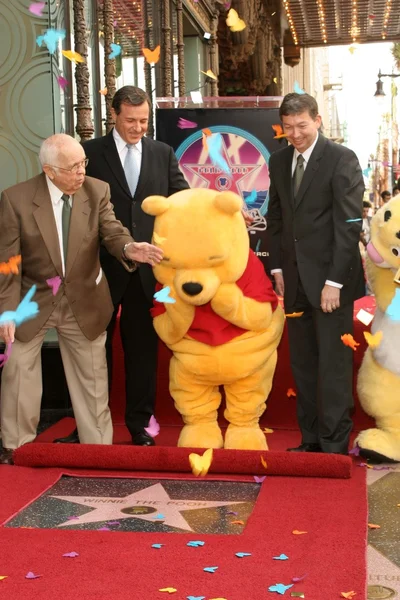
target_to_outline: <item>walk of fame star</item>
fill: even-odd
[[[243,502],[221,501],[188,500],[171,498],[160,482],[123,497],[63,496],[50,496],[53,498],[93,508],[94,509],[74,519],[73,521],[69,520],[59,524],[59,527],[75,526],[80,524],[102,522],[132,518],[155,522],[160,521],[157,517],[161,514],[164,518],[161,522],[165,525],[188,531],[194,531],[181,513],[186,511],[244,504]]]
[[[204,181],[207,185],[205,187],[219,190],[221,186],[215,185],[216,181],[222,179],[227,180],[225,189],[229,189],[243,197],[243,192],[239,183],[262,166],[259,164],[237,164],[232,162],[227,149],[224,138],[223,138],[221,154],[225,158],[230,170],[230,175],[226,174],[219,168],[213,165],[209,156],[207,155],[204,161],[197,164],[182,163],[184,167]]]

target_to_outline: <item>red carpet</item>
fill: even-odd
[[[109,446],[91,445],[34,443],[23,446],[14,453],[15,465],[33,467],[54,467],[100,469],[117,469],[125,471],[138,471],[190,473],[189,455],[193,450],[185,448],[158,446],[149,448],[117,445]],[[283,475],[287,476],[349,478],[352,470],[352,461],[350,457],[338,455],[306,453],[270,452],[226,450],[214,450],[210,474]],[[261,463],[261,456],[267,459],[267,472]],[[194,451],[202,454],[205,449]]]
[[[351,479],[329,479],[270,477],[264,481],[256,506],[242,534],[238,536],[139,533],[20,529],[0,527],[0,542],[2,550],[1,574],[8,577],[0,582],[2,598],[10,600],[161,600],[167,597],[184,600],[189,596],[231,600],[262,600],[279,596],[268,591],[269,586],[281,583],[289,586],[293,577],[308,576],[285,593],[286,598],[293,592],[304,592],[306,600],[322,600],[340,598],[341,592],[355,591],[359,600],[366,598],[366,577],[365,554],[367,520],[365,470],[356,468]],[[0,470],[2,497],[0,508],[0,522],[6,520],[55,482],[63,472],[59,469],[36,469],[2,466]],[[202,539],[206,545],[201,548],[190,548],[185,545],[192,539]],[[74,471],[81,476],[102,476],[101,472]],[[24,577],[30,571],[42,576],[38,579],[28,580]],[[177,592],[170,595],[158,590],[167,587],[177,588]],[[62,554],[73,551],[79,553],[78,558],[63,558]],[[216,573],[205,573],[203,568],[218,565]],[[236,558],[235,552],[250,552],[251,556]],[[272,559],[283,553],[290,558],[285,561]],[[160,549],[150,548],[153,543],[166,544]],[[307,531],[302,535],[293,535],[292,530]]]
[[[294,397],[287,398],[287,390],[295,387],[290,368],[287,332],[286,328],[278,352],[278,361],[274,379],[274,383],[269,397],[267,409],[262,418],[262,424],[272,428],[289,429],[297,429],[296,408],[296,401]],[[157,420],[163,425],[181,425],[181,418],[174,407],[173,401],[169,394],[169,366],[170,352],[165,345],[160,342],[157,381],[156,414]],[[364,413],[358,401],[356,390],[356,377],[367,345],[362,331],[369,330],[355,316],[361,308],[374,312],[375,300],[373,296],[367,296],[355,302],[354,318],[354,337],[360,345],[354,353],[354,389],[355,405],[353,417],[355,430],[360,430],[373,426],[373,420]],[[124,423],[125,399],[124,376],[124,363],[120,337],[116,334],[114,342],[114,363],[113,386],[110,404],[113,415],[113,422]],[[224,422],[222,416],[220,422]]]

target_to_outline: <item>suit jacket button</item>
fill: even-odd
[[[294,242],[298,242],[298,239],[296,238],[295,237]]]
[[[136,227],[136,223],[132,222],[132,228],[135,228]]]

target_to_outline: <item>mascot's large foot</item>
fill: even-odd
[[[240,427],[232,425],[229,425],[226,432],[225,438],[224,449],[231,449],[254,450],[268,450],[268,447],[265,435],[259,427]]]
[[[373,462],[400,462],[400,432],[395,434],[379,429],[370,429],[360,433],[354,442],[359,446],[361,456],[369,459]]]
[[[182,430],[178,442],[178,447],[201,448],[209,448],[218,449],[223,448],[224,444],[221,430],[216,422],[210,422],[194,425],[185,425]]]

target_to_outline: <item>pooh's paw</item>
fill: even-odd
[[[363,455],[363,449],[367,452],[370,451],[378,455],[383,459],[386,458],[392,461],[400,461],[400,431],[390,432],[374,428],[361,432],[356,439],[355,442],[360,448],[360,454]]]
[[[268,450],[268,447],[265,435],[259,427],[240,427],[232,425],[229,425],[226,432],[225,438],[224,449],[231,449],[254,450]]]
[[[223,448],[224,444],[221,431],[217,423],[210,422],[194,425],[185,425],[180,434],[178,442],[178,447],[201,448],[209,448],[218,449]]]

